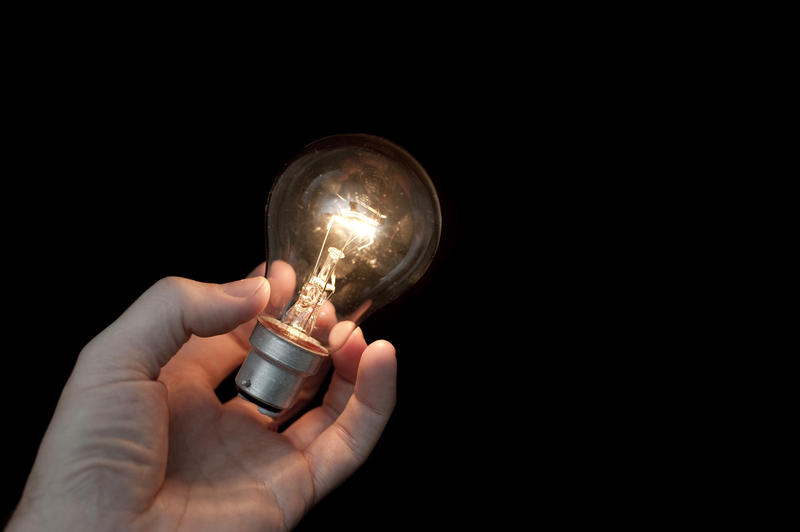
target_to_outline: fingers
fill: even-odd
[[[207,337],[226,333],[254,317],[266,304],[269,297],[269,285],[263,277],[250,278],[222,285],[202,283],[178,277],[168,277],[156,283],[125,311],[123,315],[84,348],[73,374],[76,380],[85,384],[98,384],[121,380],[144,379],[156,380],[160,370],[192,335]]]
[[[329,300],[323,301],[323,303],[319,311],[316,322],[311,334],[312,336],[325,345],[329,344],[329,335],[332,329],[337,323],[336,311],[334,306]]]
[[[315,495],[318,501],[353,473],[365,460],[376,444],[394,408],[396,397],[396,380],[397,368],[394,348],[388,341],[380,340],[369,345],[360,357],[354,391],[340,415],[308,445],[304,452],[311,471],[315,486]]]
[[[351,335],[356,328],[356,324],[351,321],[343,321],[337,323],[332,327],[328,337],[328,347],[333,357],[337,353],[350,338]],[[361,352],[367,346],[365,342]],[[363,333],[362,331],[361,336],[363,341]]]
[[[304,449],[341,414],[354,391],[359,362],[367,346],[362,330],[358,328],[351,322],[342,322],[333,329],[332,336],[345,336],[339,343],[345,342],[338,350],[333,352],[331,356],[334,366],[334,373],[324,398],[322,406],[312,409],[286,429],[284,433],[298,449]]]
[[[228,334],[219,335],[212,338],[191,337],[187,343],[162,369],[160,377],[163,380],[169,378],[169,374],[173,371],[181,378],[191,375],[197,383],[203,383],[205,388],[211,390],[216,389],[223,380],[242,364],[250,348],[249,337],[255,325],[256,318],[254,317],[239,325]],[[248,278],[263,277],[265,270],[265,263],[261,263],[248,274]],[[199,376],[193,372],[200,369]]]
[[[334,330],[332,336],[347,335],[343,344],[331,354],[337,376],[352,387],[356,381],[359,362],[367,345],[363,332],[361,328],[356,328],[354,322],[341,322]],[[342,412],[340,407],[337,412]]]
[[[253,318],[235,328],[231,333],[235,338],[235,340],[244,346],[249,346],[249,337],[255,325],[255,318]],[[247,275],[247,278],[265,277],[266,263],[262,262]],[[270,284],[270,298],[272,298],[272,287]],[[238,362],[239,365],[243,360],[243,355]]]
[[[284,308],[289,302],[296,288],[296,275],[292,266],[285,262],[280,260],[276,260],[271,263],[268,274],[268,278],[271,288],[271,296],[266,311],[272,315],[279,315],[283,313]]]

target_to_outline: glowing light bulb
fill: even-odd
[[[329,366],[329,354],[341,346],[358,323],[413,285],[427,269],[436,250],[441,230],[441,215],[436,191],[423,167],[402,148],[382,138],[366,135],[337,135],[315,141],[294,157],[284,168],[272,186],[266,209],[267,259],[271,296],[250,338],[251,349],[235,380],[241,396],[258,405],[260,412],[273,417],[293,406],[304,393],[310,394]]]

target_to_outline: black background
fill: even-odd
[[[310,141],[329,134],[361,132],[384,136],[402,145],[426,167],[439,192],[443,217],[442,244],[429,272],[409,293],[362,324],[368,340],[387,337],[399,348],[398,408],[368,463],[306,516],[301,530],[341,527],[364,530],[440,525],[500,529],[531,523],[663,523],[708,506],[709,496],[741,469],[719,462],[730,442],[703,442],[732,393],[705,401],[730,353],[719,349],[720,336],[738,339],[742,331],[707,334],[719,306],[713,285],[731,266],[713,260],[718,237],[738,238],[727,225],[752,207],[750,198],[724,198],[737,176],[748,190],[764,169],[749,141],[764,125],[749,128],[740,111],[743,56],[714,34],[720,14],[704,17],[680,10],[628,17],[602,7],[595,11],[568,9],[564,18],[480,9],[471,20],[412,15],[391,31],[380,21],[355,28],[302,28],[287,39],[263,40],[285,22],[278,17],[254,17],[252,29],[226,23],[196,24],[188,12],[167,21],[157,12],[125,33],[123,16],[97,24],[87,12],[74,24],[57,12],[38,12],[28,21],[10,19],[22,35],[11,38],[4,70],[2,196],[4,308],[2,500],[0,520],[13,510],[59,395],[80,349],[155,281],[168,274],[221,283],[239,278],[264,259],[263,208],[272,179],[288,157]],[[300,50],[307,36],[318,33],[329,46]],[[707,373],[697,369],[710,353],[722,359]],[[720,204],[733,210],[717,216]]]
[[[559,62],[532,84],[498,61],[481,70],[449,64],[447,84],[425,72],[386,67],[385,76],[364,78],[331,63],[332,71],[284,86],[287,76],[261,74],[246,64],[204,59],[188,66],[174,58],[139,66],[113,57],[80,66],[49,48],[50,63],[30,63],[15,98],[4,193],[7,337],[2,400],[5,427],[1,517],[13,511],[60,393],[81,348],[157,280],[169,274],[218,283],[239,279],[265,259],[264,207],[273,179],[290,156],[316,138],[339,133],[367,133],[385,137],[404,147],[426,168],[440,196],[443,236],[430,270],[414,288],[361,324],[368,341],[386,337],[396,345],[399,365],[397,409],[367,464],[305,516],[301,531],[344,525],[353,530],[406,529],[421,524],[449,526],[512,525],[523,519],[554,517],[560,523],[605,517],[613,521],[653,502],[641,487],[663,461],[641,453],[661,435],[645,428],[656,417],[643,399],[666,363],[664,335],[648,334],[658,320],[652,306],[665,283],[646,272],[666,258],[646,251],[659,233],[645,222],[660,193],[675,185],[658,180],[670,169],[646,123],[661,119],[650,103],[596,83],[611,71],[576,70],[573,62]],[[233,393],[228,381],[219,393]]]
[[[312,531],[332,524],[355,530],[412,526],[422,518],[431,523],[494,521],[506,514],[535,446],[536,427],[546,421],[545,409],[529,410],[535,386],[524,378],[536,353],[531,338],[539,324],[525,309],[543,294],[534,277],[549,240],[541,228],[554,223],[535,209],[543,200],[529,194],[537,179],[534,166],[511,167],[512,156],[551,157],[527,135],[525,109],[490,98],[477,102],[462,94],[447,92],[381,101],[313,97],[288,99],[197,90],[189,86],[152,87],[152,81],[123,87],[120,80],[107,86],[55,92],[39,87],[28,95],[14,145],[20,151],[13,191],[6,196],[7,208],[15,208],[6,256],[12,321],[6,333],[18,342],[7,352],[2,402],[8,431],[3,456],[4,492],[0,514],[7,517],[13,510],[59,396],[80,349],[159,278],[174,274],[210,283],[240,279],[265,258],[263,210],[272,181],[288,158],[312,140],[335,133],[367,133],[385,137],[405,147],[427,170],[437,188],[442,208],[442,235],[439,250],[427,274],[409,292],[362,324],[368,341],[386,337],[397,347],[399,366],[398,405],[386,431],[367,463],[349,480],[311,511],[299,528]],[[229,380],[219,393],[233,393]]]

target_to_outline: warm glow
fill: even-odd
[[[372,242],[378,226],[378,221],[359,212],[353,211],[345,211],[338,215],[334,215],[329,223],[328,230],[335,223],[339,225],[347,231],[350,235],[360,239],[368,239]]]

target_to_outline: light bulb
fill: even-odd
[[[235,380],[241,396],[259,406],[259,412],[274,417],[292,407],[313,382],[320,381],[329,366],[329,354],[341,346],[358,323],[413,285],[424,273],[436,252],[441,228],[440,208],[435,189],[423,167],[402,148],[382,138],[368,135],[336,135],[315,141],[298,153],[284,168],[272,186],[266,208],[267,259],[271,296],[250,337],[251,349]]]

